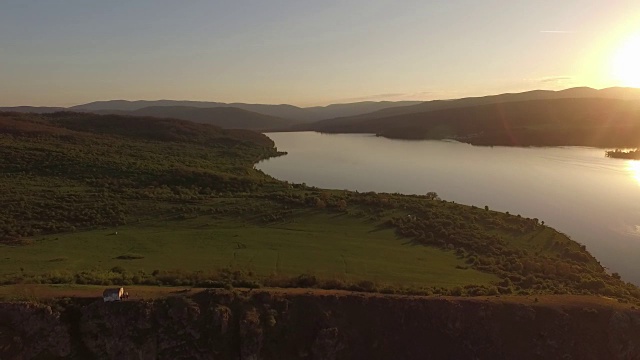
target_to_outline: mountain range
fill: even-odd
[[[171,107],[179,107],[185,110],[189,108],[208,108],[231,107],[274,117],[301,122],[309,122],[336,117],[353,116],[389,108],[419,104],[422,101],[402,101],[394,102],[388,101],[374,102],[370,101],[327,105],[304,108],[286,104],[273,105],[267,104],[230,103],[214,102],[190,101],[161,100],[153,101],[141,100],[137,101],[114,100],[110,101],[99,101],[71,107],[67,110],[105,113],[111,111],[139,111],[146,108]]]
[[[565,146],[620,147],[640,147],[640,89],[626,88],[613,88],[598,90],[587,88],[576,88],[560,91],[537,91],[444,101],[431,101],[416,105],[383,110],[363,115],[324,120],[309,124],[296,125],[295,129],[332,133],[371,133],[389,138],[406,139],[451,139],[477,145],[530,146]]]
[[[496,119],[508,122],[513,131],[526,129],[529,134],[533,123],[553,123],[555,127],[564,120],[580,118],[591,124],[597,124],[596,118],[607,118],[624,122],[635,116],[635,110],[631,108],[640,101],[640,89],[615,87],[598,90],[586,87],[580,87],[557,91],[542,90],[446,100],[383,102],[357,102],[304,108],[285,104],[281,105],[164,100],[149,101],[145,100],[134,101],[120,100],[98,101],[66,108],[21,106],[0,108],[5,111],[43,113],[65,111],[181,119],[228,128],[249,129],[259,131],[301,131],[373,133],[389,137],[413,139],[452,138],[472,142],[486,143],[490,137],[499,143],[505,143],[504,135],[490,135],[489,129],[498,130],[495,126]],[[571,99],[588,99],[577,103]],[[536,134],[535,139],[543,135]],[[523,144],[529,142],[523,138]]]
[[[300,123],[297,121],[263,114],[234,107],[225,107],[203,108],[184,106],[150,106],[139,109],[130,111],[116,110],[97,110],[91,112],[98,114],[111,114],[135,116],[141,116],[161,118],[171,118],[218,126],[224,128],[233,128],[254,130],[259,131],[268,130],[274,128],[286,128]]]
[[[138,116],[150,116],[164,118],[172,118],[210,124],[226,128],[237,128],[266,131],[277,129],[287,129],[293,126],[313,122],[318,120],[338,117],[353,116],[389,108],[420,104],[420,101],[400,101],[396,102],[386,101],[376,102],[370,101],[327,105],[304,108],[286,104],[277,105],[191,101],[161,100],[152,101],[142,100],[135,101],[117,100],[109,101],[98,101],[66,108],[62,107],[36,107],[32,106],[0,107],[0,111],[8,111],[26,113],[47,113],[61,111],[86,112],[101,114],[112,114]]]
[[[319,121],[309,126],[300,125],[299,129],[320,131],[341,132],[334,130],[346,126],[352,126],[356,123],[363,123],[369,120],[387,118],[389,122],[393,122],[396,117],[409,114],[427,113],[433,111],[457,108],[463,108],[483,105],[535,100],[579,98],[602,98],[628,100],[640,100],[640,89],[615,87],[598,90],[586,87],[577,87],[558,91],[542,90],[536,90],[519,93],[509,93],[477,97],[471,97],[448,100],[438,100],[428,101],[413,105],[383,109],[373,112],[347,117],[338,117]]]

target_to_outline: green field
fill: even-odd
[[[282,155],[271,140],[262,134],[240,130],[228,130],[178,120],[67,113],[37,114],[0,113],[0,265],[0,285],[64,284],[110,286],[152,285],[202,287],[291,287],[456,295],[535,294],[597,294],[635,301],[640,298],[639,288],[624,282],[618,274],[608,274],[586,248],[537,220],[441,200],[435,193],[408,195],[321,189],[277,180],[253,168],[261,159]]]
[[[353,216],[308,210],[296,218],[295,222],[267,226],[217,219],[207,216],[181,221],[154,222],[135,226],[126,226],[114,228],[43,237],[30,246],[11,247],[5,246],[2,250],[4,259],[0,264],[0,275],[17,275],[21,268],[33,273],[76,272],[88,269],[107,270],[117,266],[134,273],[141,270],[147,273],[157,270],[174,270],[216,272],[222,269],[239,270],[260,277],[314,275],[324,279],[335,279],[352,282],[368,279],[380,284],[403,285],[424,285],[446,287],[468,284],[487,284],[498,277],[471,269],[458,269],[465,263],[452,252],[415,244],[405,238],[398,238],[390,228],[377,230],[373,223]],[[123,255],[139,259],[117,259]]]

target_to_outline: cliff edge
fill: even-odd
[[[549,296],[538,299],[522,297],[463,298],[378,295],[345,292],[255,290],[249,291],[204,291],[188,296],[174,296],[153,300],[103,303],[101,299],[76,299],[56,300],[47,304],[37,304],[24,302],[0,303],[0,359],[305,359],[613,359],[640,359],[640,310],[602,298]]]

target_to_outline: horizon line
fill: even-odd
[[[256,105],[279,106],[292,106],[304,109],[306,108],[323,107],[334,105],[353,104],[370,102],[374,103],[387,102],[424,102],[442,100],[450,100],[508,94],[523,93],[533,91],[550,91],[557,92],[580,88],[589,88],[597,91],[602,90],[615,88],[626,89],[640,89],[640,87],[626,86],[614,86],[598,88],[584,85],[586,86],[576,86],[555,90],[535,88],[530,90],[511,92],[504,92],[479,95],[473,95],[458,97],[445,97],[433,99],[413,99],[391,100],[387,99],[375,100],[348,101],[348,99],[342,100],[336,100],[336,102],[322,102],[326,105],[295,105],[291,103],[272,103],[250,102],[237,101],[227,102],[208,100],[195,100],[183,99],[179,100],[163,98],[159,99],[133,99],[135,100],[121,99],[95,100],[83,103],[68,106],[52,105],[0,105],[0,108],[12,108],[23,107],[46,108],[48,107],[53,108],[70,109],[74,107],[100,102],[109,102],[122,101],[131,103],[134,102],[153,102],[166,101],[222,104],[231,106],[235,104]]]

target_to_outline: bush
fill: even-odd
[[[318,284],[318,280],[315,275],[302,274],[296,278],[295,282],[295,286],[297,287],[306,288],[314,287]]]
[[[211,280],[206,280],[196,284],[197,287],[208,288],[224,288],[228,283],[229,282]]]
[[[455,287],[449,290],[449,295],[454,296],[461,296],[463,295],[463,291],[462,287],[458,286]]]
[[[252,280],[240,279],[242,280],[234,280],[232,283],[233,287],[238,287],[245,288],[256,289],[261,287],[261,284],[256,281]]]
[[[126,271],[123,267],[119,266],[116,266],[112,268],[111,271],[115,273],[122,274],[126,272]]]
[[[378,289],[377,288],[374,282],[367,280],[362,280],[364,281],[360,281],[351,288],[355,288],[355,291],[370,292],[374,292]]]
[[[331,280],[324,281],[320,286],[320,288],[325,289],[334,289],[338,290],[347,288],[346,287],[346,285],[343,281],[335,279],[331,279]]]

